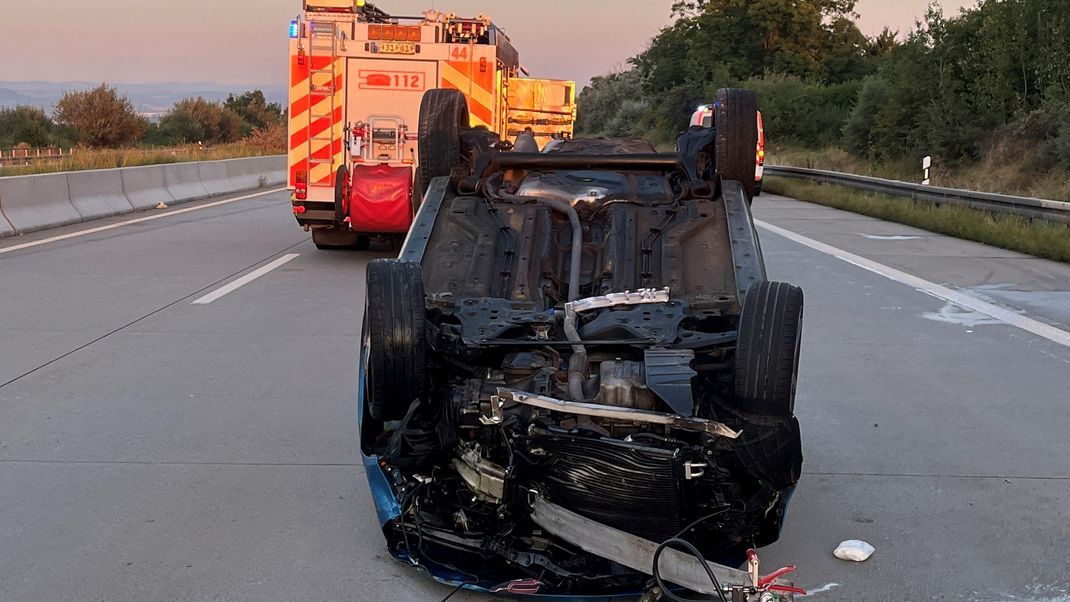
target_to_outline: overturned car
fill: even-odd
[[[771,600],[797,591],[773,576],[761,578],[751,553],[750,573],[733,568],[747,563],[749,551],[777,540],[802,465],[800,431],[793,412],[804,296],[798,287],[768,281],[742,178],[753,178],[756,130],[754,96],[746,90],[723,90],[714,129],[693,129],[681,137],[676,153],[658,153],[644,140],[574,140],[557,142],[546,153],[518,152],[491,132],[469,128],[464,98],[453,91],[432,90],[423,98],[420,163],[438,166],[399,258],[370,263],[358,395],[362,455],[390,553],[447,583],[498,594],[673,598],[681,587],[720,599]]]

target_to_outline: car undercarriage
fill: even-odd
[[[499,594],[593,596],[672,595],[673,584],[704,591],[674,568],[655,568],[650,556],[662,542],[683,541],[708,562],[735,568],[746,562],[748,550],[776,542],[802,463],[799,427],[793,413],[801,327],[802,293],[796,286],[768,282],[744,187],[715,168],[719,151],[709,131],[684,134],[677,153],[658,153],[640,140],[567,140],[545,153],[517,153],[488,133],[477,132],[480,143],[459,141],[462,159],[450,173],[433,180],[398,259],[374,261],[369,267],[359,398],[362,452],[389,549],[398,558],[423,567],[439,580]],[[703,590],[720,596],[731,588],[722,584]],[[740,577],[722,569],[721,580]]]

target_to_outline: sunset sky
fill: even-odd
[[[65,0],[46,2],[0,0],[3,10],[0,29],[0,80],[103,81],[118,83],[207,81],[234,85],[285,84],[286,26],[302,5],[299,0]],[[616,67],[643,49],[650,37],[670,22],[669,9],[673,0],[382,0],[379,5],[393,14],[414,15],[431,6],[468,15],[487,13],[507,31],[533,75],[576,79],[580,83]],[[886,25],[906,32],[930,0],[858,0],[862,30],[873,34]],[[957,14],[959,7],[975,4],[975,0],[941,0],[947,15]]]

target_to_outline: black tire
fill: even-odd
[[[716,171],[723,179],[739,181],[743,186],[749,200],[753,200],[755,187],[756,154],[758,138],[756,95],[751,90],[735,88],[718,89],[715,113],[716,141]]]
[[[461,145],[461,135],[470,125],[467,101],[463,93],[457,90],[443,89],[433,89],[426,92],[422,98],[419,116],[418,133],[418,167],[415,182],[417,198],[422,199],[432,179],[450,175],[453,169],[460,164],[462,156]]]
[[[345,196],[348,192],[348,171],[345,165],[339,167],[336,173],[335,184],[335,219],[336,223],[340,224],[344,223],[345,216],[344,213],[344,202]]]
[[[424,398],[427,390],[427,366],[425,324],[425,302],[421,268],[419,264],[395,259],[381,259],[370,262],[367,272],[367,319],[365,323],[370,341],[367,380],[367,410],[372,418],[381,421],[397,420],[403,418],[413,401],[418,398]]]
[[[734,367],[734,390],[739,409],[749,413],[783,416],[793,416],[800,349],[804,300],[803,292],[798,286],[780,282],[760,282],[750,287],[745,296],[739,327]]]

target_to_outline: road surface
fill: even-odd
[[[365,264],[386,252],[318,252],[293,221],[285,192],[274,192],[123,226],[130,216],[0,242],[0,600],[439,600],[449,592],[386,555],[357,455],[354,396]],[[798,563],[798,584],[818,591],[813,600],[1070,600],[1070,349],[1059,337],[1070,331],[1070,267],[779,197],[764,196],[755,203],[771,277],[803,285],[807,302],[798,410],[804,431],[805,470],[782,540],[763,554],[764,566]],[[850,537],[870,541],[878,552],[865,564],[850,564],[831,557],[837,543]],[[967,310],[941,299],[941,292],[967,293],[977,306]]]

